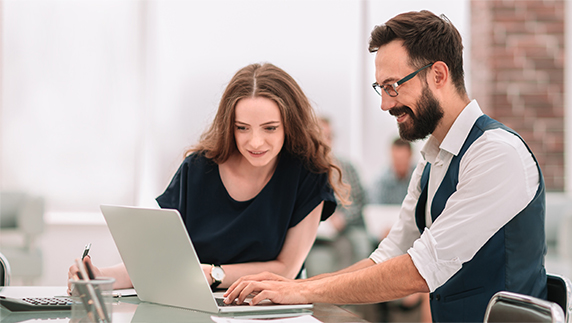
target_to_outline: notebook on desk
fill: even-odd
[[[214,313],[247,312],[274,311],[312,308],[312,304],[290,305],[279,305],[266,301],[259,305],[254,306],[244,305],[221,305],[211,290],[179,212],[172,209],[151,209],[132,207],[102,205],[101,210],[139,298],[144,301]]]

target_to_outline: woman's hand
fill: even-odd
[[[70,296],[71,294],[71,284],[70,279],[71,281],[72,277],[77,276],[79,269],[75,263],[69,268],[68,273],[68,287],[67,291]],[[84,263],[91,268],[95,277],[99,277],[101,276],[101,272],[99,268],[95,267],[91,262],[91,258],[88,254],[83,260]],[[75,260],[78,262],[79,258]]]

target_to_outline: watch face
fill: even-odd
[[[225,275],[224,270],[220,267],[213,267],[212,270],[211,274],[214,279],[218,281],[222,281],[224,279]]]

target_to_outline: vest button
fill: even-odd
[[[440,296],[438,293],[436,296],[435,294],[435,298],[438,302],[440,300]]]
[[[433,300],[433,294],[430,294],[430,300]]]

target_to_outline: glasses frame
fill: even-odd
[[[385,84],[381,85],[376,82],[373,83],[372,86],[376,93],[380,95],[381,97],[381,89],[383,89],[390,97],[394,97],[398,96],[397,88],[404,83],[415,77],[418,73],[427,68],[432,66],[435,63],[431,63],[409,74],[400,80],[394,83],[390,84]],[[393,90],[394,94],[391,93],[391,90]]]

